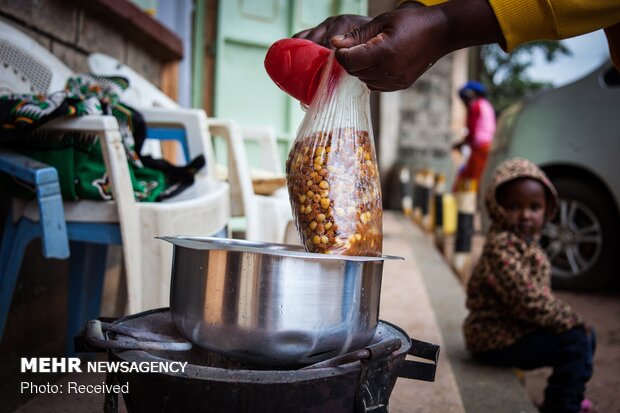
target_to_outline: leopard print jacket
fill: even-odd
[[[504,211],[495,198],[495,190],[501,184],[518,177],[528,177],[539,180],[549,192],[548,218],[554,213],[557,203],[557,195],[554,188],[540,169],[530,162],[522,159],[513,159],[504,163],[495,171],[493,181],[486,195],[486,205],[492,220],[492,224],[481,257],[475,267],[467,286],[467,297],[466,306],[470,310],[463,327],[465,339],[468,350],[474,353],[501,349],[511,345],[526,335],[536,330],[543,329],[559,333],[583,323],[579,315],[552,294],[550,283],[550,264],[548,258],[535,239],[524,239],[511,230],[503,220]]]

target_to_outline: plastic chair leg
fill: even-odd
[[[99,316],[105,272],[107,244],[97,244],[71,241],[70,245],[71,257],[69,281],[68,310],[66,352],[68,356],[74,354],[73,338],[84,326],[86,322]]]
[[[3,234],[2,243],[0,247],[0,341],[1,341],[13,294],[17,279],[19,275],[22,259],[27,245],[35,238],[41,235],[40,225],[27,219],[22,219],[15,224],[12,219],[12,212],[9,212]]]

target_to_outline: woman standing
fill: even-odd
[[[460,170],[454,185],[454,190],[456,191],[462,188],[468,180],[476,182],[476,187],[484,170],[496,127],[496,123],[495,112],[491,104],[486,98],[486,89],[482,84],[476,81],[468,81],[459,91],[459,96],[467,108],[467,126],[468,132],[464,140],[454,146],[454,149],[460,150],[463,145],[467,145],[472,150],[465,166]]]

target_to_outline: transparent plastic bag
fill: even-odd
[[[360,80],[347,74],[334,58],[333,52],[325,65],[319,87],[300,127],[287,161],[287,184],[297,229],[307,251],[318,253],[365,256],[380,256],[382,251],[382,207],[380,183],[370,119],[369,90]]]

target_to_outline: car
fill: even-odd
[[[587,75],[566,86],[543,92],[514,104],[503,111],[498,120],[498,126],[481,183],[482,193],[489,183],[492,170],[505,159],[520,157],[533,161],[543,169],[557,189],[560,200],[558,214],[544,227],[540,242],[549,257],[552,267],[552,284],[556,288],[590,290],[602,288],[619,279],[620,269],[620,73],[609,61]],[[488,218],[483,216],[483,227],[488,226]]]

